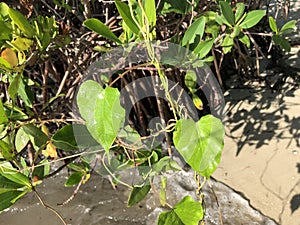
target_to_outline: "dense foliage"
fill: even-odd
[[[160,203],[171,210],[159,215],[158,224],[197,224],[204,219],[203,197],[199,191],[204,183],[213,173],[219,164],[223,146],[224,130],[222,119],[223,100],[221,91],[224,87],[223,61],[231,59],[241,77],[253,79],[258,76],[260,66],[252,64],[263,49],[258,47],[271,44],[289,52],[290,46],[284,35],[295,28],[295,20],[278,27],[273,17],[267,17],[266,9],[259,9],[259,5],[246,6],[243,2],[217,1],[177,1],[131,0],[127,2],[116,0],[112,3],[100,3],[96,1],[75,1],[77,5],[69,5],[62,1],[53,1],[49,4],[43,1],[23,1],[20,6],[0,2],[0,45],[1,49],[0,66],[1,91],[0,106],[0,210],[6,209],[29,192],[34,191],[44,206],[48,207],[39,196],[36,188],[43,180],[56,174],[66,166],[71,173],[64,186],[80,186],[89,180],[95,164],[100,164],[100,169],[94,172],[110,177],[113,185],[123,184],[131,189],[127,206],[132,206],[144,199],[151,189],[155,177],[161,176]],[[188,195],[173,207],[167,201],[165,173],[170,170],[176,171],[181,169],[173,157],[175,151],[179,153],[185,162],[194,170],[198,189],[198,200]],[[119,173],[137,167],[140,176],[137,183],[129,184],[123,180]],[[59,168],[50,166],[59,161],[64,163]],[[215,82],[209,67],[213,69],[219,84]],[[103,12],[99,17],[96,12]]]

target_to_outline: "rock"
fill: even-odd
[[[235,191],[224,184],[212,178],[205,184],[203,189],[206,209],[205,222],[206,225],[221,225],[219,210],[220,209],[222,216],[223,225],[241,225],[245,224],[258,225],[276,225],[277,223],[273,220],[265,216],[257,210],[252,207],[249,202],[242,194]],[[175,173],[171,173],[167,174],[167,201],[173,205],[180,201],[184,196],[189,195],[196,199],[195,193],[196,187],[194,179],[193,180],[194,174],[190,169],[189,171],[183,171]],[[151,194],[151,197],[146,202],[147,208],[153,208],[153,211],[149,215],[146,224],[151,225],[156,224],[158,216],[161,212],[167,210],[160,207],[155,208],[155,204],[159,205],[155,195]],[[156,189],[159,190],[159,180],[156,183]]]

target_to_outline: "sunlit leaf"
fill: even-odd
[[[182,45],[185,46],[185,45],[194,43],[195,39],[197,35],[199,36],[199,40],[201,40],[204,33],[205,25],[205,21],[206,21],[205,17],[201,17],[197,19],[196,19],[187,30],[184,35],[183,39],[182,40]]]
[[[33,37],[35,33],[33,28],[29,22],[25,17],[25,16],[18,11],[12,8],[9,8],[8,12],[11,19],[18,27],[21,31],[23,31],[25,35],[29,38],[31,38]]]
[[[159,215],[158,221],[158,225],[198,225],[201,219],[202,221],[203,217],[203,210],[200,202],[195,201],[192,197],[188,196],[186,196],[178,203],[177,203],[171,211],[164,212]]]
[[[254,26],[265,16],[266,12],[266,10],[254,10],[247,13],[247,14],[245,18],[240,25],[240,27],[244,29],[248,29]]]
[[[84,25],[91,30],[103,36],[104,37],[109,39],[118,43],[122,43],[118,37],[104,24],[99,20],[94,18],[92,18],[84,21]]]
[[[118,90],[114,88],[108,87],[104,89],[97,83],[94,81],[85,81],[80,87],[77,97],[77,102],[81,116],[85,119],[87,128],[95,140],[99,142],[104,148],[107,154],[112,145],[121,127],[124,122],[125,116],[125,110],[121,107],[120,102],[120,94]]]
[[[235,20],[235,23],[237,23],[239,19],[243,16],[245,9],[245,4],[241,2],[240,2],[236,4]]]
[[[131,31],[137,35],[139,35],[139,29],[137,25],[134,21],[131,15],[129,6],[125,3],[120,1],[121,0],[115,0],[115,3],[119,13],[124,21],[131,30]]]
[[[215,117],[211,115],[206,115],[197,122],[187,119],[179,120],[176,124],[176,129],[173,138],[174,144],[176,148],[185,160],[192,168],[203,176],[208,177],[214,172],[220,162],[220,158],[223,146],[224,133],[224,129],[223,125],[220,120]]]
[[[143,4],[146,15],[150,26],[153,27],[156,25],[156,11],[155,0],[143,0]]]
[[[272,31],[276,33],[277,35],[278,33],[278,28],[276,22],[272,16],[269,16],[269,25]]]
[[[296,25],[297,21],[296,20],[292,20],[284,24],[280,30],[280,33],[284,33],[286,34],[289,32],[287,31],[292,31],[297,29]]]

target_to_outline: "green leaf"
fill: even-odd
[[[12,69],[12,67],[9,62],[4,59],[5,58],[0,57],[0,65],[1,67],[0,68],[7,69]]]
[[[4,209],[8,208],[13,205],[16,201],[24,196],[30,190],[25,190],[27,191],[13,191],[5,192],[0,194],[0,211],[4,210]]]
[[[104,148],[107,154],[109,150],[115,139],[124,121],[125,117],[125,110],[121,107],[120,102],[120,94],[118,90],[114,88],[108,87],[106,89],[102,89],[100,85],[94,81],[85,81],[80,87],[77,97],[77,102],[81,116],[85,119],[87,128],[95,140],[101,144]]]
[[[12,35],[12,31],[10,27],[8,27],[7,22],[1,21],[0,19],[0,40],[8,40],[12,39],[9,37]]]
[[[180,202],[175,205],[173,209],[176,214],[184,224],[193,225],[198,225],[200,220],[203,218],[203,210],[200,202],[195,201],[191,196],[186,196]]]
[[[81,172],[75,172],[71,174],[65,183],[65,186],[68,187],[78,184],[79,184],[82,179],[83,175],[83,173]]]
[[[32,40],[26,38],[18,37],[10,43],[19,51],[26,51],[32,46],[33,42]]]
[[[221,44],[224,54],[226,54],[231,51],[231,49],[234,43],[234,41],[232,37],[229,36],[231,35],[226,35],[224,39],[222,44]]]
[[[186,196],[178,203],[177,203],[171,211],[161,213],[159,216],[158,221],[158,225],[198,225],[201,219],[202,221],[203,217],[203,210],[200,202],[195,201],[192,197],[188,196]]]
[[[130,207],[138,203],[144,199],[150,190],[151,188],[152,187],[148,184],[144,184],[142,187],[136,186],[133,187],[129,196],[127,205]]]
[[[123,19],[124,21],[131,30],[131,31],[137,35],[139,35],[139,29],[137,25],[134,21],[131,15],[129,6],[125,3],[120,1],[121,0],[115,0],[115,3],[119,13]]]
[[[150,27],[154,27],[156,24],[156,11],[155,0],[143,0],[143,4],[146,15],[149,23]]]
[[[230,25],[234,25],[235,23],[235,17],[231,7],[230,4],[224,1],[220,1],[220,7],[222,14],[227,21]]]
[[[183,39],[182,40],[182,45],[185,46],[185,45],[194,43],[196,36],[198,35],[200,40],[201,40],[204,33],[206,19],[203,16],[195,20],[187,30],[184,35]]]
[[[185,84],[190,91],[194,89],[196,87],[197,75],[195,71],[193,70],[187,70],[186,73],[184,83],[185,81]]]
[[[273,34],[272,39],[276,45],[278,45],[284,50],[288,52],[291,51],[291,47],[289,42],[282,37],[278,35],[274,35]]]
[[[13,148],[12,144],[8,143],[3,140],[0,140],[0,152],[3,157],[7,160],[12,160],[15,156],[14,151],[13,153]]]
[[[86,126],[82,124],[75,124],[71,125],[66,125],[59,130],[54,134],[52,138],[52,142],[56,148],[67,151],[72,151],[84,148],[86,148],[94,146],[99,146],[99,145],[93,138],[89,132]]]
[[[197,122],[187,119],[177,121],[173,138],[174,144],[176,148],[185,160],[195,171],[208,178],[215,170],[220,161],[220,158],[223,146],[224,132],[224,128],[222,122],[217,118],[211,115],[206,115]]]
[[[83,24],[88,28],[93,31],[103,36],[104,37],[116,42],[120,44],[122,43],[118,37],[104,24],[99,20],[94,18],[89,19],[85,20]]]
[[[23,150],[28,143],[30,139],[26,132],[24,130],[22,126],[17,132],[15,139],[15,143],[16,151],[19,152]]]
[[[194,49],[194,53],[197,54],[199,54],[199,58],[201,59],[205,57],[211,50],[213,46],[214,42],[214,39],[209,39],[205,41],[199,43],[197,47]]]
[[[280,30],[280,33],[288,33],[288,31],[291,31],[297,29],[296,25],[297,21],[296,20],[292,20],[284,24]]]
[[[19,86],[21,81],[21,76],[20,74],[16,74],[9,86],[8,91],[9,95],[13,101],[15,101],[17,93],[18,93]]]
[[[240,2],[236,4],[235,20],[235,23],[237,23],[239,19],[243,16],[245,9],[245,4],[241,2]]]
[[[240,41],[248,47],[246,48],[250,48],[250,40],[248,36],[244,34],[243,33],[241,37],[239,37],[239,39]]]
[[[276,33],[277,35],[278,33],[278,28],[276,22],[272,16],[269,16],[269,25],[272,31]]]
[[[8,11],[9,11],[9,7],[6,3],[2,2],[0,4],[0,17],[1,15],[3,19],[8,16],[9,16]]]
[[[23,186],[27,186],[27,187],[31,188],[31,183],[28,177],[18,171],[11,166],[10,163],[6,162],[0,164],[0,175],[13,182],[19,184]]]
[[[22,127],[29,137],[31,141],[35,146],[39,147],[39,148],[44,146],[49,140],[49,139],[44,132],[42,132],[39,128],[32,124],[28,124]]]
[[[16,183],[8,179],[3,176],[0,175],[0,194],[11,191],[15,191],[22,187],[23,187],[23,185]]]
[[[34,99],[34,96],[32,92],[27,83],[26,84],[23,77],[20,81],[20,82],[18,90],[18,94],[20,97],[24,102],[26,106],[32,108],[32,103]]]
[[[265,16],[266,12],[266,10],[253,10],[247,14],[245,18],[240,25],[240,27],[244,29],[248,29],[254,26]]]
[[[32,38],[35,34],[34,30],[28,21],[23,14],[22,14],[18,11],[14,9],[10,8],[9,8],[8,12],[11,19],[18,27],[21,31],[23,31],[27,38]]]
[[[8,119],[4,110],[3,104],[2,103],[2,99],[0,99],[0,125],[8,122]]]
[[[159,216],[158,221],[158,225],[184,225],[186,224],[182,223],[180,219],[173,210],[172,211],[162,212]]]
[[[49,163],[47,159],[43,159],[45,160],[40,161],[38,165],[37,164],[32,174],[32,176],[36,176],[40,179],[42,179],[49,174],[50,170],[50,161]]]

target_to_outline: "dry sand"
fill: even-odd
[[[229,91],[226,98],[228,113],[226,120],[226,130],[225,147],[220,165],[214,175],[215,178],[223,182],[238,191],[242,192],[250,200],[250,204],[259,210],[264,214],[274,219],[281,225],[300,225],[300,88],[294,89],[288,84],[283,88],[282,93],[275,93],[262,87],[258,84],[253,84],[242,88],[236,88]],[[292,65],[300,67],[300,60],[298,56],[300,55],[299,47],[293,49],[293,53],[289,59]]]

